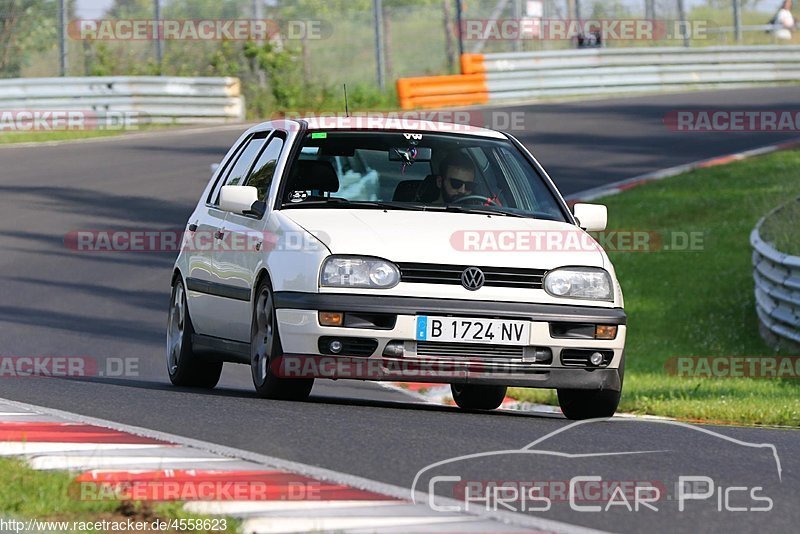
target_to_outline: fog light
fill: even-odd
[[[617,325],[596,325],[595,330],[595,339],[614,340],[617,334]]]
[[[319,322],[321,326],[340,326],[343,324],[343,320],[344,314],[341,312],[331,312],[319,311],[318,316]]]
[[[336,354],[340,353],[343,347],[343,345],[341,341],[335,340],[329,344],[329,348],[330,352]]]
[[[383,351],[383,356],[394,357],[404,357],[404,343],[401,341],[390,341],[386,346]]]
[[[598,352],[595,352],[591,354],[590,359],[589,359],[591,364],[597,366],[601,365],[603,362],[604,358],[602,354]]]

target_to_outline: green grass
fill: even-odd
[[[0,133],[0,144],[54,141],[82,139],[105,137],[122,134],[125,130],[55,130],[53,131],[10,132]]]
[[[760,234],[763,239],[771,244],[778,250],[787,254],[800,256],[800,211],[800,196],[798,198],[787,203],[766,218],[761,228]]]
[[[70,488],[75,476],[63,471],[39,471],[29,468],[23,461],[13,458],[0,458],[0,517],[23,520],[31,518],[56,521],[99,521],[104,520],[125,522],[130,517],[132,521],[144,521],[201,518],[183,510],[180,502],[166,502],[153,504],[124,502],[109,500],[81,500],[77,498],[75,488]],[[236,532],[239,525],[238,521],[227,518],[227,530],[214,532]],[[213,532],[202,530],[195,530],[192,532]]]
[[[105,137],[172,128],[181,125],[169,123],[142,123],[135,128],[121,129],[112,128],[108,129],[95,129],[87,130],[83,129],[69,130],[55,130],[45,131],[41,130],[33,131],[12,131],[0,132],[0,145],[5,144],[36,142],[63,141],[98,138]]]
[[[800,194],[800,151],[782,152],[721,167],[703,169],[646,185],[600,200],[608,206],[611,228],[651,230],[667,235],[671,232],[702,232],[704,243],[702,251],[616,252],[610,254],[624,292],[628,324],[625,382],[620,410],[694,420],[800,426],[800,380],[725,378],[685,378],[669,375],[664,368],[668,358],[679,356],[769,356],[777,354],[760,338],[755,310],[749,235],[758,220],[775,207]],[[553,391],[513,388],[511,395],[521,399],[556,404]],[[800,227],[796,223],[786,231],[796,242]]]

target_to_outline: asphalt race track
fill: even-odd
[[[170,273],[175,253],[74,252],[63,245],[69,230],[181,230],[209,176],[209,164],[217,162],[243,129],[229,127],[136,135],[125,138],[53,146],[0,148],[0,274],[0,354],[7,356],[64,355],[92,358],[107,376],[86,379],[0,378],[0,397],[37,404],[208,441],[408,487],[419,470],[432,463],[465,454],[520,448],[568,424],[561,417],[526,414],[468,414],[453,409],[420,404],[415,399],[370,383],[317,381],[309,402],[295,403],[255,399],[248,367],[227,365],[219,387],[210,393],[169,387],[163,355]],[[793,531],[800,520],[800,441],[795,430],[704,427],[744,442],[775,444],[781,471],[769,449],[752,447],[688,428],[654,422],[622,420],[572,428],[543,442],[541,446],[580,454],[634,452],[639,454],[596,457],[498,456],[438,468],[437,474],[459,474],[470,480],[532,479],[562,481],[579,474],[620,481],[660,481],[672,498],[661,501],[657,512],[644,508],[639,511],[576,512],[558,498],[542,517],[606,530],[632,532],[648,529],[691,531]],[[800,86],[502,108],[525,113],[527,131],[516,135],[537,154],[565,195],[667,167],[787,140],[793,135],[770,133],[680,133],[668,131],[662,121],[668,111],[728,107],[768,110],[793,109],[800,100]],[[691,501],[681,513],[670,487],[679,475],[712,477],[718,484],[713,498]],[[749,504],[721,497],[724,487],[759,487],[775,501],[772,511],[747,513],[717,510]],[[138,376],[108,376],[121,358],[138,359]]]

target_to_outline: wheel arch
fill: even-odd
[[[177,279],[180,279],[184,284],[185,286],[185,281],[183,280],[183,276],[180,270],[180,268],[176,267],[175,267],[172,274],[171,281],[171,288],[175,283]]]
[[[272,290],[273,285],[272,282],[272,277],[268,270],[266,266],[261,266],[254,280],[253,289],[251,293],[251,312],[253,311],[256,305],[257,295],[257,290],[261,283],[266,280]]]
[[[272,279],[271,275],[266,267],[261,267],[255,279],[254,290],[265,280],[272,286]]]

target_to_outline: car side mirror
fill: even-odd
[[[578,222],[579,226],[586,231],[602,231],[606,229],[607,223],[607,206],[596,204],[576,203],[573,208],[573,213]]]
[[[219,206],[221,210],[244,215],[254,214],[254,207],[263,214],[263,210],[259,210],[257,204],[264,204],[259,202],[257,187],[249,186],[226,185],[221,188]]]

